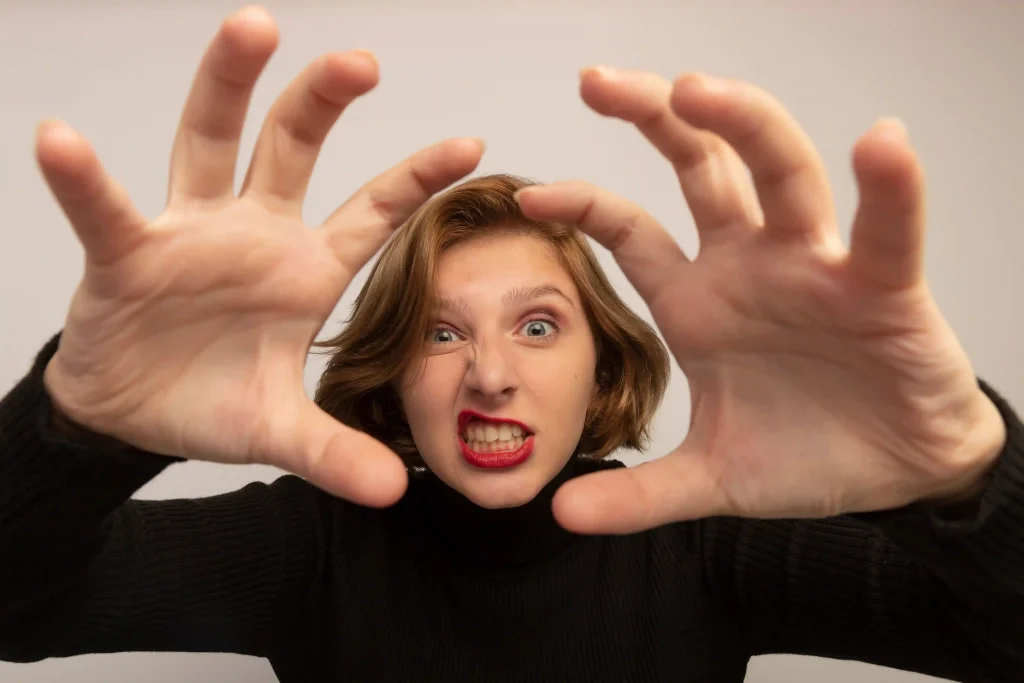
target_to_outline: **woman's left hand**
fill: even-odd
[[[609,249],[649,307],[656,323],[689,382],[692,404],[689,431],[681,445],[666,456],[637,467],[590,474],[564,485],[554,501],[560,523],[577,532],[626,533],[680,520],[722,515],[764,518],[813,517],[894,508],[916,501],[950,502],[976,493],[1006,440],[1005,426],[995,406],[980,389],[971,364],[931,296],[923,274],[925,206],[923,173],[900,123],[881,120],[857,142],[852,155],[860,198],[848,248],[841,239],[826,173],[811,141],[777,100],[749,84],[697,75],[683,76],[673,84],[649,73],[591,69],[582,74],[582,97],[596,112],[633,122],[673,165],[700,234],[700,255],[690,260],[669,233],[639,207],[588,184],[570,181],[526,188],[518,198],[529,217],[574,223]]]

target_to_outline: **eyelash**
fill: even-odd
[[[442,324],[435,327],[431,330],[428,340],[429,343],[440,345],[451,343],[454,342],[441,342],[433,340],[433,335],[437,334],[438,332],[445,331],[452,333],[453,335],[460,336],[455,330],[448,326]]]
[[[517,328],[521,330],[524,327],[535,322],[545,322],[551,325],[553,329],[552,333],[543,337],[538,337],[530,338],[536,343],[544,343],[549,341],[555,337],[560,333],[561,329],[557,321],[547,315],[535,314],[524,320]],[[428,341],[431,343],[441,345],[448,344],[454,342],[440,342],[432,340],[433,335],[441,331],[447,331],[456,336],[461,336],[457,331],[450,326],[440,322],[431,332],[431,337]]]
[[[529,325],[536,322],[544,322],[550,324],[553,329],[552,333],[543,337],[531,337],[523,335],[535,343],[546,343],[550,341],[558,335],[560,331],[560,327],[556,321],[549,316],[537,315],[533,315],[525,320],[520,324],[518,329],[520,330]]]

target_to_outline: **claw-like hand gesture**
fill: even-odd
[[[302,223],[302,202],[320,148],[332,125],[351,102],[374,87],[379,76],[374,56],[361,52],[326,55],[310,64],[275,101],[267,117],[240,193],[234,191],[239,140],[254,84],[277,44],[277,28],[266,12],[252,7],[227,18],[203,58],[184,108],[171,159],[167,210],[151,221],[142,216],[102,168],[88,143],[63,124],[47,123],[38,131],[37,154],[43,173],[86,251],[85,275],[70,307],[59,350],[47,367],[44,380],[57,406],[75,422],[154,452],[231,463],[262,463],[278,466],[336,494],[364,504],[383,505],[396,501],[405,489],[405,471],[396,455],[368,436],[345,427],[317,407],[304,392],[303,371],[312,342],[355,274],[397,228],[432,194],[471,172],[479,161],[483,147],[473,139],[449,140],[422,151],[367,184],[315,230]]]
[[[534,218],[574,222],[610,250],[645,301],[690,385],[692,404],[690,430],[682,444],[668,456],[630,469],[596,473],[565,484],[555,500],[555,513],[563,524],[577,531],[629,532],[676,520],[718,515],[758,517],[814,517],[895,507],[917,500],[955,498],[976,488],[1005,441],[1005,428],[995,407],[980,390],[971,365],[931,297],[922,273],[925,222],[923,173],[900,123],[882,120],[857,142],[852,158],[861,196],[848,248],[840,238],[828,181],[814,146],[782,106],[765,92],[744,83],[689,74],[672,84],[651,74],[594,69],[583,73],[582,97],[597,112],[634,123],[674,166],[700,235],[700,255],[690,260],[670,235],[639,207],[586,184],[566,182],[526,189],[518,197],[526,213]]]

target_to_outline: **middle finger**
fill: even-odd
[[[751,228],[761,224],[760,208],[745,167],[734,150],[716,135],[693,127],[680,119],[669,107],[673,84],[656,74],[639,71],[628,71],[602,67],[585,69],[581,75],[581,94],[585,102],[598,113],[630,122],[672,163],[703,243],[727,229]]]
[[[677,79],[670,100],[673,111],[693,126],[715,133],[732,146],[750,170],[764,216],[766,232],[779,236],[822,236],[835,230],[834,207],[826,171],[813,143],[782,104],[763,90],[741,81],[708,77],[700,74],[688,74]]]
[[[248,8],[228,17],[205,53],[192,85],[180,120],[171,155],[168,202],[178,199],[214,199],[231,196],[234,186],[234,176],[240,138],[255,83],[277,45],[278,33],[273,19],[261,8]]]

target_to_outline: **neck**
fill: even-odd
[[[528,503],[513,508],[489,509],[480,507],[446,484],[429,471],[411,475],[408,497],[414,523],[418,525],[417,533],[423,535],[426,542],[459,564],[504,569],[522,568],[552,558],[567,548],[575,536],[561,527],[553,517],[551,505],[555,491],[565,482],[581,473],[581,463],[574,455],[561,471]]]

